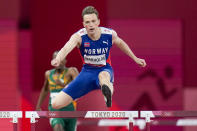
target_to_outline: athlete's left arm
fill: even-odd
[[[112,43],[113,43],[118,47],[126,54],[131,58],[139,65],[143,67],[147,66],[146,65],[146,63],[144,59],[141,59],[135,56],[135,55],[126,43],[126,42],[121,39],[113,29],[112,32]]]
[[[77,77],[79,73],[76,67],[70,67],[68,70],[68,74],[72,77],[72,81],[73,80]]]

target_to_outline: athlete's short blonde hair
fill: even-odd
[[[84,8],[82,12],[82,17],[83,19],[84,15],[89,14],[96,14],[97,18],[99,18],[99,14],[97,10],[92,6],[88,6]]]

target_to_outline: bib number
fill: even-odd
[[[103,55],[94,55],[96,56],[90,55],[84,55],[84,60],[86,64],[90,64],[101,65],[106,65],[106,59],[105,54],[101,54]]]

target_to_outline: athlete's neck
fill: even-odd
[[[96,40],[100,39],[101,34],[101,30],[98,26],[98,29],[97,27],[94,34],[88,34],[88,35],[92,40]]]
[[[64,71],[65,67],[64,68],[60,68],[56,69],[57,74],[58,73],[62,73],[60,72]]]

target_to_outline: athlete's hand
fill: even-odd
[[[54,58],[51,62],[51,65],[57,67],[60,65],[60,61],[59,60],[55,58],[55,60]]]
[[[144,59],[136,58],[135,62],[142,67],[145,67],[146,65],[146,63]]]

